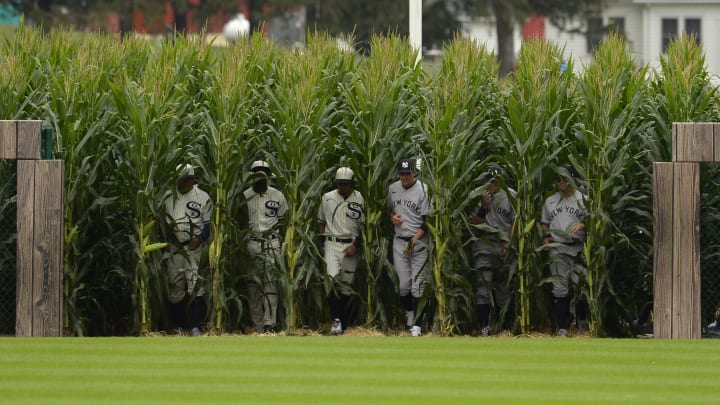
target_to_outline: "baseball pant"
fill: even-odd
[[[278,266],[280,259],[280,241],[277,237],[265,240],[257,240],[251,239],[248,243],[248,249],[251,260],[251,269],[250,280],[248,284],[248,296],[250,315],[257,332],[262,332],[265,326],[275,326],[277,322],[278,294],[278,282],[280,270]]]
[[[475,257],[476,284],[475,296],[476,304],[492,304],[493,292],[500,309],[508,303],[512,295],[508,285],[508,272],[502,260],[497,255],[479,255]]]
[[[204,288],[200,286],[196,287],[199,277],[198,266],[201,256],[201,249],[191,251],[184,249],[180,250],[176,250],[168,260],[167,265],[168,287],[168,299],[170,303],[175,304],[179,303],[184,299],[187,294],[192,296],[193,292],[197,296],[204,296],[205,292]]]
[[[404,251],[407,241],[396,236],[393,241],[393,259],[395,270],[398,276],[399,284],[399,295],[403,297],[411,294],[414,298],[418,298],[422,297],[426,279],[425,271],[429,257],[428,252],[428,237],[426,236],[415,243],[412,255],[406,255]]]
[[[358,262],[358,255],[349,257],[345,255],[344,250],[352,243],[343,243],[332,241],[326,241],[324,248],[324,255],[326,263],[326,270],[328,275],[334,280],[339,281],[340,290],[339,294],[348,295],[352,294],[351,286],[353,282]]]
[[[575,287],[579,282],[579,276],[587,277],[587,269],[581,261],[580,257],[561,254],[550,255],[550,272],[553,277],[552,286],[552,293],[554,297],[567,297],[570,291],[571,287]]]

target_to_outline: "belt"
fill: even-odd
[[[352,238],[341,238],[333,236],[326,236],[326,238],[329,242],[330,241],[341,243],[351,243],[355,240]]]
[[[264,242],[268,240],[277,239],[278,237],[277,235],[273,234],[272,234],[265,237],[250,237],[250,240],[258,242]]]
[[[394,236],[397,238],[406,242],[410,242],[412,238],[413,237]]]

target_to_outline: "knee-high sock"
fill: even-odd
[[[169,303],[168,308],[170,319],[172,323],[175,328],[186,328],[185,319],[185,307],[182,301],[178,303]]]
[[[577,303],[575,308],[576,320],[578,322],[587,320],[588,305],[587,301],[581,299]]]
[[[201,328],[206,313],[205,300],[205,296],[195,296],[190,303],[190,328]]]
[[[568,329],[569,325],[568,323],[569,305],[569,297],[554,297],[554,310],[558,327],[558,329]]]
[[[478,304],[476,307],[477,312],[478,322],[481,328],[489,325],[490,308],[490,304]]]
[[[332,319],[340,319],[342,322],[342,313],[343,311],[341,299],[335,291],[331,291],[328,297],[328,303],[330,310],[330,314]]]

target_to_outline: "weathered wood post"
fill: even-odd
[[[17,259],[16,298],[16,336],[61,336],[63,331],[63,254],[64,240],[63,236],[64,210],[64,162],[60,160],[40,160],[41,121],[0,121],[0,159],[17,159]]]
[[[700,162],[720,162],[720,123],[673,123],[672,138],[672,162],[655,163],[653,167],[654,223],[654,338],[700,338],[702,331],[701,318],[700,201]]]

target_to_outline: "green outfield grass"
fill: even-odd
[[[483,339],[470,338],[332,337],[229,336],[225,337],[75,338],[0,338],[0,403],[50,403],[54,404],[107,403],[346,403],[370,404],[413,403],[471,404],[488,402],[497,403],[713,403],[718,401],[718,381],[720,377],[720,340],[691,341],[529,338]]]

